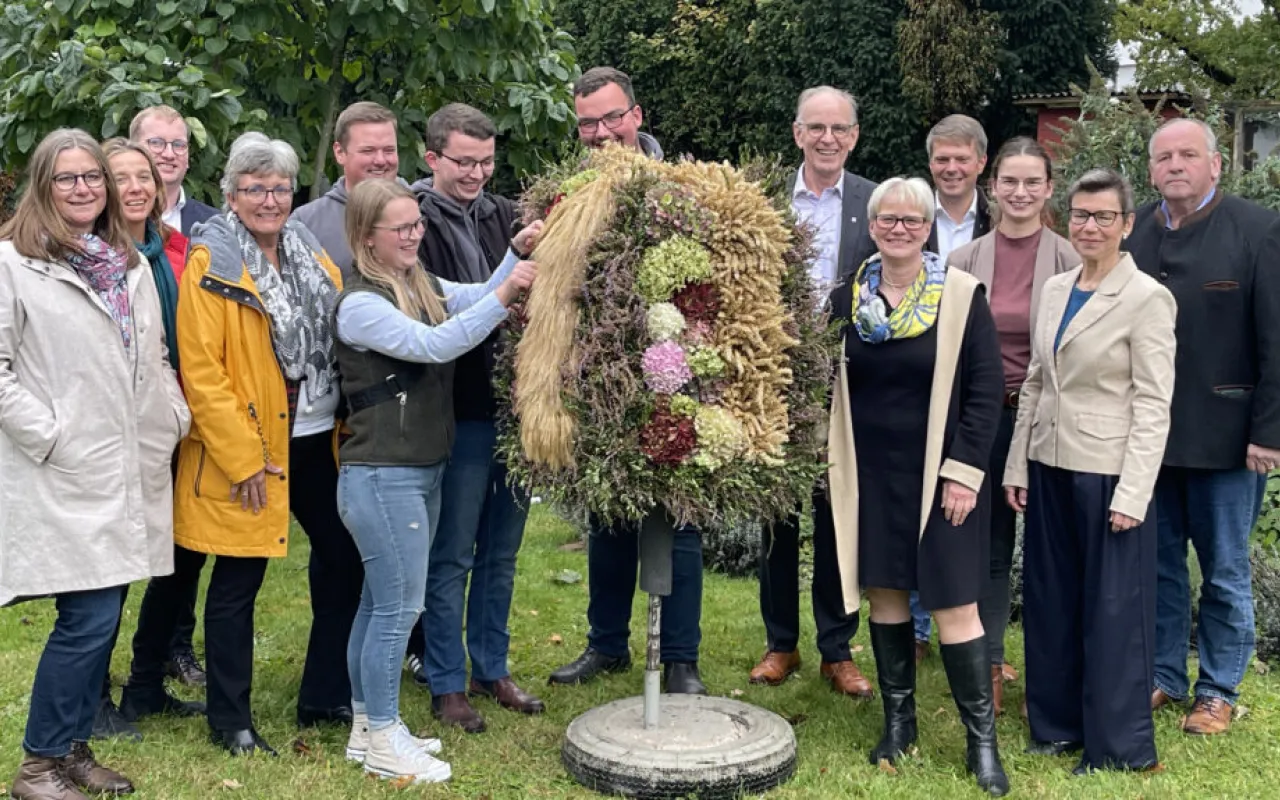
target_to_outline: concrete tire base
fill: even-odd
[[[729,698],[662,694],[659,727],[651,732],[643,729],[643,697],[634,697],[615,701],[588,711],[569,723],[561,755],[566,770],[583,785],[601,793],[648,799],[691,797],[710,800],[762,793],[792,778],[796,763],[796,741],[790,725],[779,715]]]

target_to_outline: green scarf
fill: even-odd
[[[149,220],[146,224],[146,236],[145,241],[138,243],[139,250],[148,260],[159,296],[164,331],[170,364],[174,370],[178,370],[179,360],[176,336],[176,313],[178,298],[178,288],[174,274],[164,249],[164,242],[154,223]]]

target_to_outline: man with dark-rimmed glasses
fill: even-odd
[[[142,110],[131,121],[128,138],[146,146],[151,153],[164,183],[166,201],[163,222],[189,238],[193,226],[217,214],[218,209],[186,196],[183,183],[188,172],[191,146],[188,126],[182,115],[175,109],[166,105],[157,105]]]
[[[433,714],[471,734],[483,731],[487,724],[468,701],[468,695],[490,697],[506,709],[526,714],[542,713],[544,702],[515,685],[508,668],[509,634],[507,630],[518,550],[521,545],[529,498],[507,484],[507,467],[496,455],[495,401],[491,384],[497,335],[496,331],[481,345],[454,362],[455,439],[443,481],[440,517],[430,552],[425,612],[409,643],[409,660],[421,659],[432,696]],[[488,280],[510,246],[523,258],[532,249],[535,236],[511,237],[520,217],[513,201],[484,191],[495,169],[496,127],[484,113],[464,103],[450,103],[432,114],[426,123],[426,163],[433,175],[413,185],[426,228],[419,247],[420,260],[434,274],[453,283],[482,283]]]
[[[584,683],[605,672],[620,672],[631,667],[629,644],[631,612],[639,563],[637,524],[606,525],[592,515],[589,520],[588,563],[589,599],[587,613],[589,628],[586,647],[578,658],[552,672],[548,681],[558,684]],[[672,547],[672,592],[663,600],[660,649],[666,693],[707,694],[698,669],[703,564],[700,536],[697,530],[687,526],[676,531]],[[631,147],[658,161],[664,154],[655,138],[638,130],[644,118],[636,101],[629,76],[612,67],[596,67],[585,72],[573,86],[579,137],[590,147],[600,147],[610,140]]]

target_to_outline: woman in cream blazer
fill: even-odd
[[[1094,768],[1149,769],[1157,764],[1149,697],[1154,665],[1155,574],[1155,523],[1151,500],[1168,433],[1174,374],[1175,304],[1172,295],[1119,248],[1134,219],[1132,191],[1125,179],[1110,170],[1091,170],[1068,191],[1070,240],[1084,261],[1081,267],[1051,279],[1044,285],[1033,343],[1032,361],[1023,387],[1004,482],[1009,505],[1026,513],[1024,600],[1027,695],[1033,754],[1057,754],[1083,750],[1078,773]]]

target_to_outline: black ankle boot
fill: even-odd
[[[988,648],[985,638],[979,638],[966,643],[940,646],[940,651],[952,693],[967,733],[967,767],[975,777],[979,786],[993,796],[1004,796],[1009,790],[1008,780],[1000,761],[997,745]]]
[[[887,625],[871,622],[869,627],[884,712],[884,732],[882,738],[871,752],[869,760],[874,765],[885,759],[891,764],[917,740],[915,693],[916,672],[915,645],[912,622]]]

